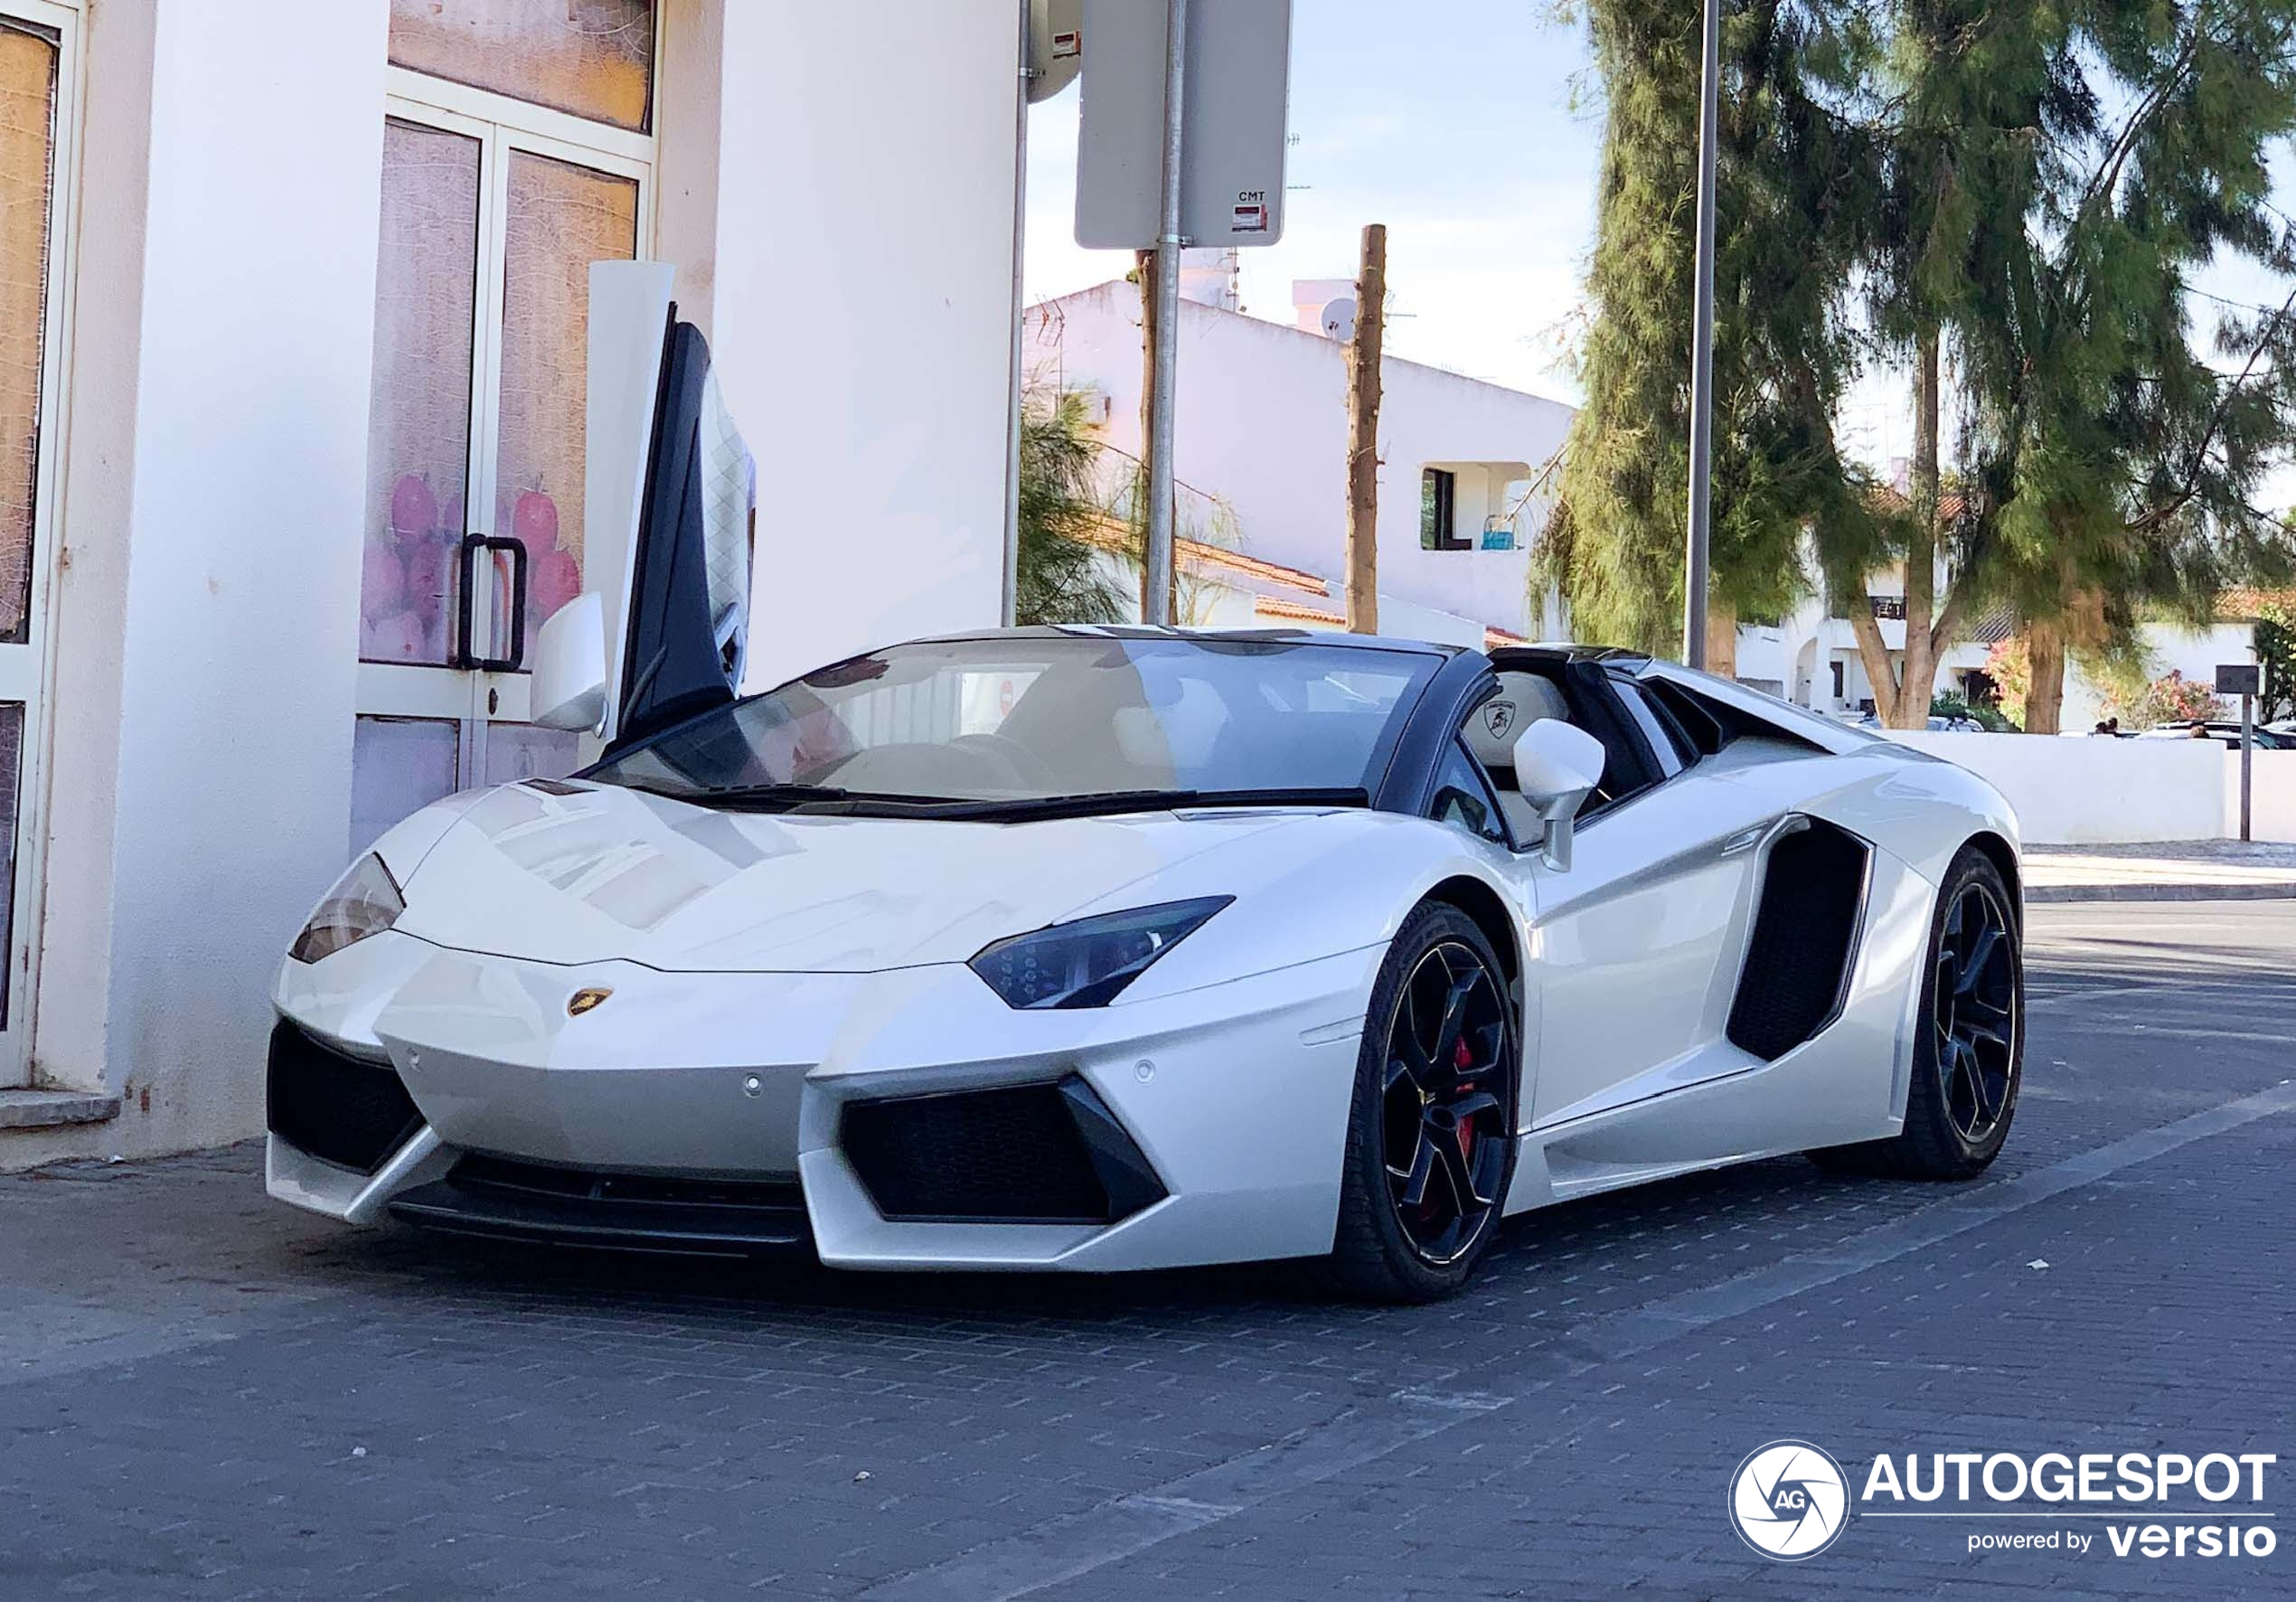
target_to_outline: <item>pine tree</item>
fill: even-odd
[[[2053,733],[2066,649],[2122,650],[2147,608],[2204,618],[2228,578],[2277,571],[2286,561],[2285,530],[2252,503],[2263,477],[2288,452],[2296,399],[2296,299],[2260,309],[2216,307],[2197,351],[2192,276],[2212,262],[2243,259],[2284,278],[2296,272],[2296,240],[2271,204],[2266,155],[2296,127],[2291,0],[2097,0],[2061,6],[1987,5],[1984,0],[1900,0],[1886,7],[1886,71],[1868,90],[1887,146],[1883,223],[1869,264],[1875,331],[1911,373],[1916,435],[1908,510],[1879,525],[1883,549],[1848,541],[1825,552],[1839,583],[1883,557],[1902,566],[1907,599],[1906,647],[1895,663],[1868,608],[1848,607],[1885,721],[1917,728],[1927,715],[1935,664],[1989,604],[2010,604],[2025,621],[2034,674],[2028,730]],[[1949,578],[1942,594],[1933,581],[1941,555]]]
[[[1857,353],[1847,316],[1852,265],[1869,231],[1880,149],[1870,133],[1830,107],[1864,71],[1868,46],[1854,7],[1814,0],[1727,0],[1718,148],[1711,619],[1709,662],[1727,674],[1736,617],[1786,612],[1808,585],[1800,549],[1806,528],[1865,522],[1860,487],[1837,449],[1832,419]],[[1668,652],[1679,645],[1682,601],[1700,31],[1698,7],[1678,0],[1586,0],[1584,9],[1605,110],[1597,232],[1586,287],[1594,315],[1577,358],[1586,399],[1576,418],[1535,582],[1557,582],[1570,599],[1578,635]]]
[[[1020,493],[1015,613],[1019,623],[1105,623],[1120,620],[1129,602],[1104,562],[1103,545],[1094,539],[1111,519],[1101,497],[1098,471],[1099,443],[1090,434],[1082,395],[1069,392],[1054,395],[1032,393],[1025,397],[1021,423]]]

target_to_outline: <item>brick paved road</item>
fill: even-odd
[[[1724,1517],[1726,1479],[1748,1450],[1781,1436],[1816,1440],[1860,1476],[1877,1452],[2278,1452],[2263,1510],[2292,1515],[2291,1205],[2296,1119],[2296,905],[2257,903],[2035,909],[2034,1021],[2025,1098],[2009,1150],[1983,1182],[1953,1190],[1830,1178],[1795,1159],[1670,1184],[1520,1220],[1467,1296],[1435,1309],[1334,1309],[1248,1270],[1106,1282],[872,1278],[432,1246],[401,1235],[348,1237],[261,1201],[250,1150],[132,1167],[70,1167],[0,1181],[0,1596],[663,1597],[1439,1597],[1987,1593],[2296,1592],[2296,1555],[2197,1560],[1966,1550],[1972,1531],[2064,1525],[1858,1518],[1829,1552],[1790,1570],[1752,1555]]]

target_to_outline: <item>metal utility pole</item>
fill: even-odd
[[[1382,363],[1387,231],[1383,224],[1372,223],[1363,230],[1357,293],[1357,315],[1348,365],[1349,441],[1345,628],[1358,634],[1377,634],[1378,427],[1382,398]]]
[[[2242,733],[2240,793],[2240,840],[2244,843],[2252,841],[2254,695],[2244,688],[2241,697]]]
[[[1720,0],[1704,0],[1698,197],[1690,448],[1682,658],[1687,665],[1702,669],[1706,665],[1709,550],[1716,226],[1716,197]]]
[[[1154,267],[1149,429],[1143,454],[1146,464],[1148,506],[1143,621],[1154,626],[1172,622],[1174,493],[1172,457],[1181,238],[1181,231],[1188,0],[1168,0],[1160,218]]]
[[[1018,0],[1019,63],[1016,96],[1013,203],[1011,373],[999,625],[1009,627],[1016,623],[1021,444],[1023,427],[1025,283],[1028,120],[1032,82],[1039,75],[1032,63],[1031,13],[1029,0]]]

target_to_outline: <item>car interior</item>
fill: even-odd
[[[1513,759],[1514,743],[1533,722],[1545,718],[1560,719],[1595,736],[1604,749],[1603,778],[1579,810],[1578,820],[1586,823],[1724,748],[1732,733],[1699,700],[1665,683],[1644,683],[1623,670],[1593,660],[1525,659],[1510,655],[1494,660],[1498,690],[1470,711],[1461,728],[1461,740],[1488,778],[1517,844],[1538,841],[1542,828],[1530,804],[1518,788]]]

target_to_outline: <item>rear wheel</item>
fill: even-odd
[[[1478,925],[1454,907],[1433,902],[1416,909],[1397,934],[1375,983],[1360,1052],[1331,1270],[1344,1291],[1374,1300],[1426,1301],[1452,1295],[1464,1284],[1495,1233],[1514,1155],[1516,1034],[1503,967]]]
[[[1922,1026],[1916,1042],[1904,1127],[1894,1138],[1811,1153],[1813,1158],[1828,1168],[1911,1178],[1958,1180],[1974,1177],[1992,1162],[2007,1138],[2021,1080],[2023,984],[2021,941],[2011,893],[1997,865],[1983,852],[1966,846],[1951,866],[1938,899],[1922,994]]]

